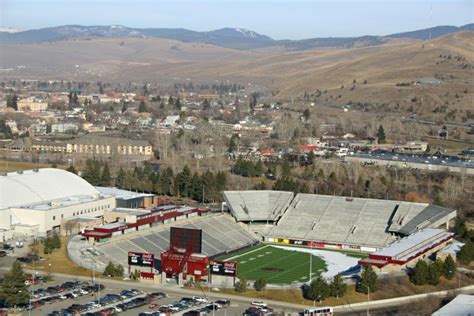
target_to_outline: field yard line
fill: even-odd
[[[288,270],[286,270],[282,272],[281,272],[274,276],[269,278],[267,281],[270,283],[270,280],[277,277],[278,276],[282,275],[297,268],[300,268],[301,266],[308,265],[309,267],[309,262],[305,262],[295,267]],[[309,273],[308,271],[308,275],[309,277]]]
[[[226,261],[228,260],[232,260],[240,257],[245,256],[254,252],[259,251],[268,247],[270,246],[268,245],[261,247],[245,253],[232,257],[226,259]]]
[[[295,254],[289,254],[289,255],[282,257],[279,259],[271,262],[271,263],[275,263],[284,259],[286,259],[294,255]],[[254,269],[246,271],[245,274],[248,274],[249,272],[253,272],[253,271],[261,269],[264,264],[261,265]]]

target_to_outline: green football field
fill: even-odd
[[[255,280],[261,277],[265,278],[268,283],[277,284],[289,284],[293,282],[307,282],[309,278],[310,260],[310,254],[296,251],[292,251],[281,249],[268,245],[264,245],[246,249],[243,251],[219,258],[221,260],[226,260],[238,262],[238,277],[250,280]],[[326,263],[321,258],[312,255],[312,266],[313,278],[326,271]]]

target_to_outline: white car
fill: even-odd
[[[83,295],[89,294],[89,292],[83,289],[80,289],[79,292]]]
[[[259,307],[266,307],[268,306],[265,302],[261,301],[253,301],[252,300],[251,305]]]
[[[193,296],[192,299],[197,302],[202,303],[207,303],[208,301],[208,299],[206,298],[201,297],[197,296]]]

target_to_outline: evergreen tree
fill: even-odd
[[[178,110],[181,109],[181,103],[179,97],[178,97],[175,102],[175,106]]]
[[[197,201],[203,201],[203,191],[202,193],[203,184],[201,178],[198,174],[196,171],[192,176],[189,189],[189,197]]]
[[[379,128],[377,134],[378,142],[381,144],[385,143],[386,137],[384,127],[381,125],[379,125]]]
[[[410,279],[413,284],[418,285],[423,285],[427,283],[428,282],[428,278],[429,268],[427,263],[423,260],[419,260],[416,264],[414,268],[413,267],[412,275],[410,275]]]
[[[7,99],[7,107],[13,108],[16,112],[18,109],[18,103],[17,105],[18,100],[18,96],[15,94],[12,96],[8,96]]]
[[[189,195],[188,189],[191,178],[191,171],[187,165],[186,164],[183,168],[182,172],[181,172],[176,175],[175,182],[175,191],[178,195],[186,197]]]
[[[317,301],[323,300],[329,296],[329,286],[326,281],[325,279],[320,276],[316,277],[318,278],[312,280],[310,284],[309,288],[307,292],[307,297],[312,300],[319,300]]]
[[[237,150],[237,146],[238,136],[239,135],[233,134],[230,139],[228,147],[228,152],[231,153],[235,152]]]
[[[208,203],[213,202],[219,199],[220,195],[219,194],[219,189],[217,188],[217,184],[216,175],[212,172],[210,170],[206,170],[202,176],[202,181],[204,188],[204,201],[202,202]]]
[[[259,277],[254,283],[254,287],[256,291],[261,291],[265,290],[267,283],[266,279],[262,277]]]
[[[347,290],[347,284],[345,284],[342,278],[339,274],[334,277],[332,282],[330,285],[330,295],[337,298],[343,297]]]
[[[291,168],[289,162],[285,160],[282,165],[281,170],[281,177],[284,178],[290,178],[291,176]]]
[[[126,175],[125,172],[121,166],[120,168],[116,178],[115,186],[120,187],[118,188],[122,188],[124,187],[125,179]]]
[[[474,245],[472,241],[468,240],[465,244],[457,254],[457,259],[462,263],[467,265],[471,263],[474,259]]]
[[[142,100],[139,105],[138,112],[140,113],[147,112],[147,108],[145,102]]]
[[[366,268],[365,268],[361,275],[361,277],[356,289],[359,292],[365,293],[365,294],[369,293],[369,291],[372,293],[377,291],[377,276],[376,274],[370,265]]]
[[[173,176],[173,170],[169,167],[168,166],[160,175],[160,181],[159,179],[161,194],[166,195],[171,195],[172,193]]]
[[[305,109],[303,113],[303,116],[306,121],[309,120],[309,119],[311,115],[311,113],[309,109]]]
[[[247,281],[245,279],[241,278],[236,282],[234,287],[236,292],[241,293],[245,292],[247,289]]]
[[[109,168],[107,163],[105,163],[102,169],[101,180],[101,186],[110,186],[112,178],[110,172]]]
[[[13,135],[11,129],[6,123],[4,119],[0,119],[0,135],[1,135],[6,139],[11,139]]]
[[[448,256],[445,260],[443,266],[443,274],[447,279],[451,280],[454,276],[457,270],[456,264],[450,254]]]
[[[264,166],[261,160],[259,160],[255,165],[255,176],[260,177],[264,172]]]
[[[56,232],[54,232],[52,237],[51,238],[51,244],[53,248],[54,249],[60,249],[61,247],[61,240],[59,236]]]
[[[465,220],[461,218],[457,217],[455,222],[454,231],[457,237],[461,239],[464,239],[468,231]]]
[[[210,104],[207,98],[205,98],[203,102],[203,107],[204,109],[208,109],[210,108]]]
[[[216,175],[216,186],[218,191],[220,192],[225,190],[226,186],[227,178],[225,172],[221,171],[218,171]]]
[[[65,170],[74,174],[77,174],[77,171],[73,165],[71,165]]]
[[[439,279],[441,274],[440,272],[440,268],[435,264],[437,263],[433,263],[428,265],[427,283],[431,285],[435,285],[435,286],[439,284]]]
[[[124,269],[123,271],[123,266],[119,264],[115,264],[111,261],[109,261],[109,262],[105,269],[104,270],[103,274],[107,276],[114,277],[123,277]]]
[[[127,104],[124,102],[123,101],[122,106],[121,112],[123,113],[127,111]]]
[[[86,165],[82,173],[82,177],[92,185],[96,186],[100,185],[101,177],[101,169],[100,162],[94,159],[87,159],[86,161]]]
[[[15,307],[19,305],[25,305],[29,302],[30,294],[28,288],[25,284],[27,277],[24,272],[19,261],[14,261],[10,272],[5,274],[3,282],[0,288],[0,299],[10,306]]]

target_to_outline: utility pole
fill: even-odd
[[[368,291],[367,296],[367,316],[371,315],[370,314],[370,309],[369,305],[370,297],[370,287],[367,287]]]
[[[36,280],[35,275],[36,277],[35,264],[35,260],[33,260],[33,267],[32,284],[32,290],[30,294],[29,303],[29,308],[28,315],[31,316],[32,304],[31,300],[34,295],[34,289]]]
[[[312,254],[313,244],[311,241],[310,248],[311,246],[310,251],[310,261],[309,276],[309,283],[311,283],[312,277]]]

